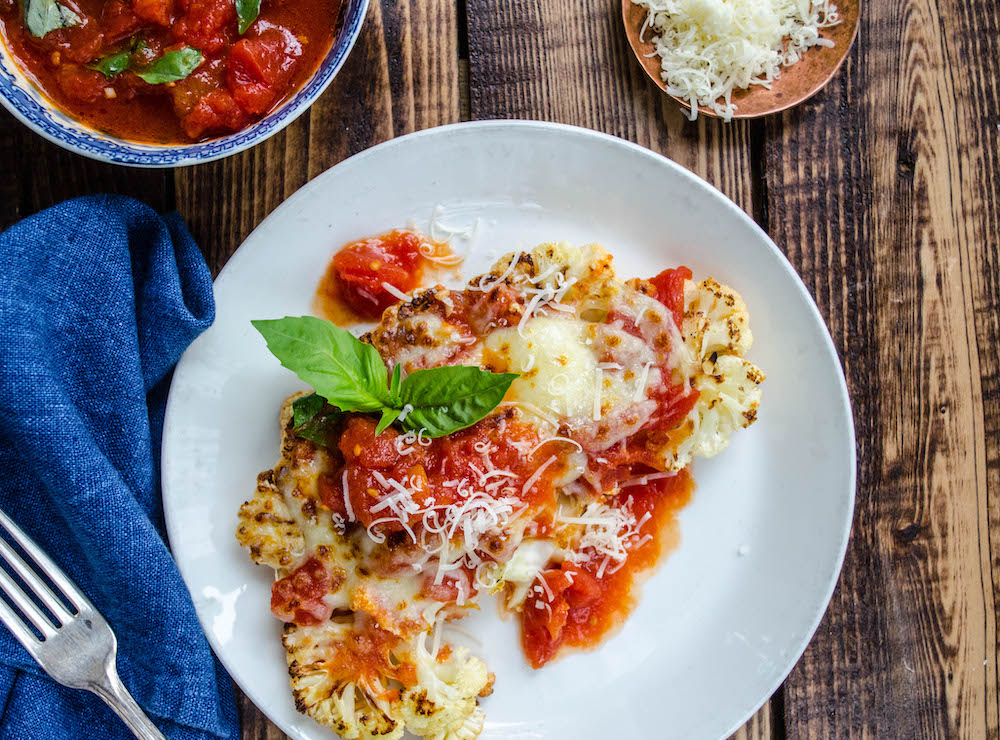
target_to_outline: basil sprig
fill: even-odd
[[[315,317],[304,316],[251,322],[265,339],[269,350],[277,357],[283,366],[294,372],[332,406],[344,412],[379,413],[381,417],[376,431],[380,433],[402,415],[405,406],[408,412],[400,422],[404,429],[424,432],[429,438],[440,437],[470,426],[488,415],[501,401],[517,375],[512,373],[491,373],[475,367],[451,366],[418,370],[404,378],[397,364],[390,379],[386,366],[375,348],[329,322]],[[303,424],[320,412],[315,401],[306,402],[306,397],[299,400]]]
[[[261,0],[235,0],[238,22],[238,31],[240,35],[244,34],[257,18],[260,12]]]
[[[25,26],[32,35],[39,38],[54,30],[80,25],[82,21],[81,17],[74,11],[54,0],[23,0],[23,7]]]

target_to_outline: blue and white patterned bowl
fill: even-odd
[[[93,130],[72,119],[47,100],[16,66],[5,44],[0,42],[0,103],[24,124],[48,140],[76,153],[100,161],[143,167],[174,167],[202,163],[226,157],[249,148],[265,140],[292,122],[312,104],[329,85],[342,66],[359,35],[370,0],[345,0],[339,32],[324,60],[311,78],[288,100],[264,118],[239,132],[200,143],[164,145],[136,143],[116,138]]]

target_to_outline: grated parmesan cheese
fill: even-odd
[[[841,23],[836,6],[829,0],[632,0],[636,4],[648,10],[640,38],[649,30],[655,34],[651,40],[661,61],[661,76],[669,94],[687,101],[690,106],[689,120],[696,120],[699,105],[706,107],[726,121],[730,121],[738,108],[731,99],[734,90],[760,85],[770,89],[770,84],[781,76],[781,69],[799,61],[806,50],[814,46],[833,46],[833,41],[820,37],[820,30]]]

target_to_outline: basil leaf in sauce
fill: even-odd
[[[293,433],[299,437],[324,446],[328,446],[329,436],[344,416],[343,412],[331,406],[318,394],[314,393],[300,398],[293,402]]]
[[[269,350],[280,360],[282,365],[296,373],[300,379],[309,384],[331,404],[345,411],[379,411],[389,406],[388,375],[384,362],[374,347],[359,340],[345,330],[327,321],[313,317],[304,316],[250,322],[264,336]]]
[[[109,79],[114,77],[127,69],[130,61],[130,51],[125,51],[114,55],[106,57],[93,64],[87,66],[91,69],[102,72]]]
[[[55,30],[80,25],[82,21],[81,17],[72,10],[54,0],[24,0],[24,18],[26,27],[33,36],[40,38]]]
[[[258,17],[260,10],[260,0],[235,0],[238,22],[238,30],[240,35],[244,34]]]
[[[140,70],[135,70],[136,75],[149,84],[161,84],[184,79],[200,65],[202,58],[200,50],[189,47],[168,51],[150,65]]]
[[[519,375],[511,373],[492,373],[476,367],[460,366],[448,366],[418,370],[403,379],[400,395],[403,403],[413,406],[402,423],[404,427],[415,431],[426,430],[426,436],[433,438],[443,436],[470,426],[488,415],[503,399],[510,386]]]
[[[294,401],[292,406],[293,414],[293,428],[297,429],[310,421],[323,409],[326,404],[325,400],[316,393],[313,393],[299,398]]]

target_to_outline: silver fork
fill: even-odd
[[[0,598],[0,619],[52,679],[68,687],[89,690],[101,698],[140,740],[165,740],[164,736],[148,718],[123,685],[116,670],[117,641],[112,629],[90,601],[53,561],[0,509],[0,524],[10,537],[21,546],[36,568],[29,566],[10,544],[0,537],[0,556],[55,618],[55,624],[26,594],[6,570],[0,567],[0,589],[43,637],[38,638],[13,608]],[[60,600],[38,575],[35,568],[46,576],[56,587],[65,602],[72,605],[73,612]]]

